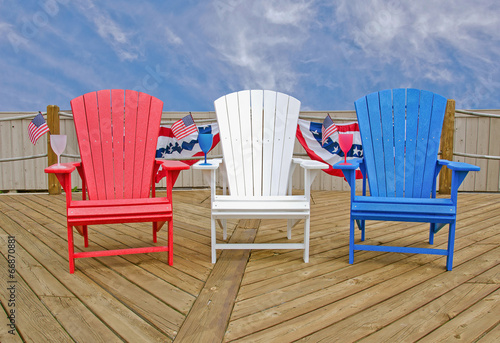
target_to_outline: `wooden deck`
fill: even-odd
[[[209,190],[174,191],[174,267],[168,267],[164,253],[83,259],[77,259],[75,275],[68,272],[64,195],[52,196],[41,194],[0,194],[0,297],[1,303],[0,342],[209,342],[234,341],[257,342],[352,342],[438,342],[442,341],[479,342],[500,342],[500,194],[460,194],[454,271],[445,272],[445,257],[374,252],[356,252],[354,265],[348,265],[348,192],[312,192],[311,263],[303,264],[301,251],[223,251],[215,265],[210,264],[209,207]],[[145,246],[151,241],[150,223],[90,227],[90,248],[98,246],[110,249]],[[367,229],[367,242],[419,246],[427,246],[427,224],[371,222]],[[241,221],[228,222],[230,239],[244,241],[280,241],[286,239],[286,221]],[[8,262],[8,235],[15,237],[15,244],[10,246],[16,269],[11,279]],[[9,335],[9,301],[15,304],[15,333]],[[447,229],[436,235],[436,246],[445,246]],[[295,230],[292,240],[302,241],[300,225]],[[83,238],[76,236],[77,252],[83,247]],[[165,244],[166,231],[160,231],[159,244]]]

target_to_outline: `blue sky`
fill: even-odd
[[[328,1],[283,0],[132,1],[60,0],[0,0],[0,111],[44,111],[48,104],[55,104],[67,110],[71,99],[87,92],[101,89],[122,88],[141,90],[164,100],[164,111],[213,111],[213,101],[221,95],[244,89],[272,89],[292,95],[302,101],[302,110],[353,110],[355,99],[371,92],[388,88],[407,87],[426,89],[456,100],[457,108],[468,109],[500,108],[500,7],[496,0],[416,1],[350,0]]]

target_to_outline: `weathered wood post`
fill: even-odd
[[[57,155],[53,151],[50,144],[50,138],[51,134],[60,134],[59,108],[58,106],[54,105],[47,105],[47,124],[50,130],[47,136],[47,146],[48,162],[48,166],[52,165],[57,163]],[[61,186],[55,174],[49,173],[48,176],[48,190],[49,194],[54,195],[61,194]]]
[[[441,158],[446,160],[453,161],[453,145],[454,141],[455,121],[455,100],[451,99],[448,99],[446,109],[443,125],[442,133],[441,138]],[[451,170],[445,167],[444,166],[440,173],[439,182],[439,194],[451,194]]]

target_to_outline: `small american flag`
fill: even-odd
[[[30,123],[28,127],[29,138],[33,145],[35,145],[38,139],[44,134],[49,131],[49,128],[46,123],[41,112],[39,110],[39,112],[35,117]]]
[[[198,132],[198,130],[194,122],[193,118],[191,114],[190,114],[175,122],[171,127],[171,129],[174,135],[177,140],[181,140],[190,135]]]
[[[324,120],[322,127],[322,146],[323,146],[327,139],[334,133],[338,131],[338,128],[334,123],[329,114],[328,113]]]

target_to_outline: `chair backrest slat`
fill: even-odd
[[[123,199],[125,195],[124,192],[124,161],[123,157],[125,132],[124,131],[125,113],[124,115],[125,97],[124,90],[111,90],[111,109],[113,121],[114,124],[112,129],[113,133],[113,165],[114,171],[115,193],[115,199]]]
[[[71,101],[71,105],[78,142],[81,160],[85,161],[84,166],[84,170],[86,181],[86,185],[89,195],[92,194],[96,199],[97,191],[97,187],[94,172],[94,167],[91,152],[89,132],[87,124],[86,110],[84,96],[80,96]]]
[[[144,162],[142,178],[142,183],[140,197],[143,198],[148,197],[150,193],[151,181],[154,176],[152,174],[154,168],[154,164],[159,133],[163,106],[163,102],[157,98],[150,96],[149,117],[147,128],[146,146],[144,156],[152,156],[152,158],[145,158]]]
[[[293,150],[293,146],[300,107],[299,101],[287,95],[271,91],[252,90],[232,93],[215,100],[215,106],[228,179],[231,195],[252,196],[285,195],[287,188],[288,178]]]
[[[124,196],[126,199],[133,198],[134,176],[135,147],[136,139],[137,116],[138,100],[138,92],[134,91],[130,91],[125,93],[125,123],[124,127],[125,131],[124,140],[124,160],[126,161],[124,165]]]
[[[432,170],[436,162],[436,157],[438,154],[440,147],[440,142],[443,123],[447,104],[447,99],[441,96],[434,95],[433,105],[431,110],[432,112],[429,128],[429,136],[427,148],[427,154],[425,158],[425,170]],[[434,174],[429,172],[423,175],[423,185],[432,185],[434,178]],[[421,197],[426,197],[426,190],[422,187]]]
[[[262,169],[263,150],[263,91],[253,90],[251,92],[251,105],[252,137],[252,158],[254,187],[253,188],[253,196],[262,196],[262,176],[263,168]]]
[[[404,156],[405,152],[405,134],[406,102],[406,93],[404,89],[396,89],[393,91],[394,121],[394,134],[395,156]],[[404,185],[405,181],[404,166],[404,159],[395,159],[395,197],[404,197]]]
[[[105,190],[106,194],[103,198],[109,198],[114,196],[114,184],[108,180],[114,180],[113,152],[112,139],[112,131],[111,102],[111,95],[109,90],[102,90],[97,92],[97,100],[99,108],[99,118],[101,134],[102,158],[104,178]]]
[[[431,92],[412,89],[395,89],[382,91],[370,94],[356,101],[355,105],[359,124],[370,189],[370,193],[375,196],[420,197],[430,197],[435,168],[446,104],[446,98]]]
[[[263,98],[264,109],[263,118],[263,154],[262,195],[267,196],[271,195],[271,185],[272,175],[273,159],[274,137],[274,126],[276,111],[276,93],[267,91],[265,91]]]
[[[250,91],[243,91],[237,93],[239,108],[239,120],[241,135],[243,171],[244,175],[244,181],[243,185],[245,194],[249,195],[253,195],[253,185],[252,181],[254,168],[253,167],[252,138],[251,110],[250,97]]]
[[[146,94],[134,91],[112,90],[104,90],[86,94],[71,101],[71,103],[83,166],[88,188],[89,199],[115,199],[149,197],[150,191],[156,144],[159,132],[163,103],[159,100]]]
[[[382,129],[382,134],[383,140],[382,142],[384,154],[385,179],[386,191],[386,196],[393,197],[395,196],[395,174],[394,151],[393,153],[394,145],[394,132],[393,125],[392,102],[392,95],[390,90],[379,92]]]
[[[99,115],[97,99],[97,94],[95,93],[88,93],[84,95],[85,105],[87,116],[88,131],[89,135],[92,161],[94,167],[92,175],[97,189],[97,199],[106,199],[106,193],[104,173],[104,168],[102,154],[102,141],[101,137]]]

